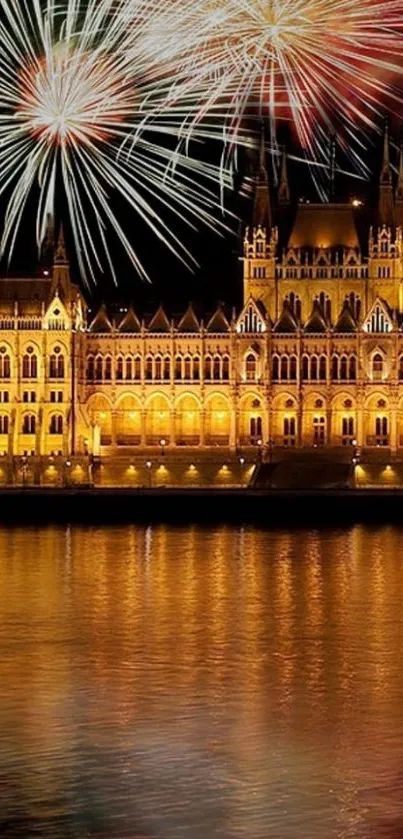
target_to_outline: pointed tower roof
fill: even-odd
[[[262,122],[259,153],[259,165],[256,175],[254,201],[253,211],[252,226],[256,227],[260,226],[268,231],[272,225],[272,219],[268,175],[266,165],[265,134],[264,129],[264,125]]]
[[[298,328],[298,324],[296,319],[287,300],[284,301],[284,302],[282,311],[279,318],[274,327],[274,332],[279,333],[291,333],[296,332]]]
[[[382,164],[380,176],[379,189],[378,220],[379,225],[393,226],[394,222],[394,200],[393,189],[392,172],[390,164],[390,153],[389,126],[387,121],[385,121],[385,126],[383,144],[383,149]]]
[[[185,313],[180,320],[177,327],[179,332],[188,333],[196,333],[200,331],[200,325],[193,308],[192,304],[190,303]]]
[[[345,300],[337,322],[333,330],[337,333],[351,333],[356,331],[357,325],[352,313],[348,300]]]
[[[58,240],[55,254],[54,265],[67,265],[68,263],[65,242],[63,226],[61,225],[60,227]]]
[[[314,300],[313,306],[311,314],[308,320],[305,325],[304,330],[305,332],[314,333],[321,333],[326,331],[328,325],[319,303],[317,300]]]
[[[229,328],[229,323],[222,309],[221,305],[219,305],[216,311],[208,322],[207,327],[207,331],[216,333],[221,332],[228,332],[230,327]]]
[[[398,172],[398,177],[395,194],[395,216],[396,226],[403,227],[403,143],[400,147],[399,155]]]
[[[140,322],[134,310],[131,306],[120,322],[117,330],[121,333],[139,333],[141,330],[141,326]]]
[[[41,253],[44,258],[48,257],[49,258],[53,258],[54,242],[54,228],[53,217],[51,213],[48,213],[47,216],[45,234],[42,245]]]
[[[153,317],[148,325],[148,331],[153,332],[170,332],[171,327],[168,319],[161,304]]]
[[[288,178],[287,157],[285,148],[283,150],[281,162],[280,179],[278,191],[278,200],[281,205],[289,204],[290,200],[290,192]]]
[[[106,306],[103,304],[96,314],[89,327],[90,332],[102,334],[103,333],[108,333],[112,331],[112,325],[109,319],[107,312]]]

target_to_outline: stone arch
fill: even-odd
[[[195,394],[190,393],[186,393],[180,395],[176,401],[175,406],[175,440],[177,445],[199,445],[201,436],[201,406],[200,401]]]
[[[148,445],[158,445],[162,439],[168,443],[171,438],[171,405],[166,395],[162,393],[155,393],[150,395],[146,401],[146,440]]]
[[[302,439],[303,445],[317,447],[322,446],[328,441],[330,433],[328,426],[328,417],[326,396],[318,390],[307,394],[304,399],[303,408]]]
[[[141,405],[139,398],[135,395],[130,393],[123,393],[116,402],[115,421],[115,427],[116,441],[117,445],[139,445],[141,442],[142,424]]]
[[[91,425],[95,428],[99,429],[100,441],[100,445],[110,445],[112,442],[112,407],[111,400],[103,393],[97,392],[88,399],[86,407],[90,419]]]
[[[355,397],[346,391],[341,391],[333,396],[331,403],[331,440],[333,445],[341,445],[343,446],[352,445],[354,440],[356,440],[358,431],[358,426],[357,407]]]
[[[207,445],[228,445],[230,440],[231,412],[229,402],[226,396],[220,393],[213,393],[208,398],[206,402],[205,421],[205,440]]]
[[[299,413],[298,410],[298,401],[292,393],[284,391],[275,396],[272,403],[271,416],[271,439],[274,445],[281,446],[295,446],[297,441]]]
[[[266,418],[266,413],[263,398],[258,394],[254,392],[250,392],[243,395],[239,402],[238,414],[239,416],[239,439],[241,445],[245,445],[256,444],[259,438],[263,441],[265,436]]]
[[[391,416],[390,403],[387,395],[380,390],[367,396],[364,405],[364,445],[371,447],[384,447],[390,445],[391,423]]]

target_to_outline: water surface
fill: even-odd
[[[269,531],[224,526],[213,529],[127,526],[114,528],[0,528],[0,836],[4,839],[95,837],[101,839],[395,839],[403,837],[403,528],[358,526],[342,530]]]

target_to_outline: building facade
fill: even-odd
[[[377,214],[363,236],[359,229],[362,212],[360,202],[298,205],[286,235],[287,222],[292,216],[285,159],[282,166],[275,223],[272,218],[266,171],[263,156],[257,180],[253,222],[245,231],[243,257],[244,306],[241,312],[228,313],[221,307],[207,319],[200,321],[191,305],[179,319],[169,319],[161,307],[150,319],[140,319],[132,307],[112,316],[104,307],[90,318],[80,290],[72,284],[62,235],[56,248],[53,271],[39,279],[0,281],[0,453],[12,456],[92,455],[106,457],[156,447],[236,450],[266,444],[277,448],[341,447],[356,445],[364,448],[389,447],[394,453],[403,448],[403,155],[394,176],[389,159],[389,140],[385,135]]]

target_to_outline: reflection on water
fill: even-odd
[[[251,528],[144,527],[100,528],[0,529],[0,835],[6,839],[94,837],[105,839],[231,839],[401,839],[403,832],[403,529],[358,527],[331,531],[266,532]]]

